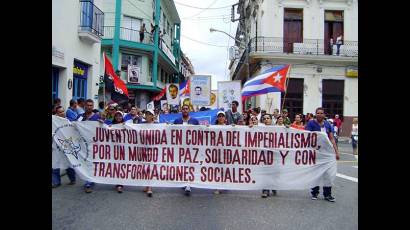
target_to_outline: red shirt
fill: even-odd
[[[334,119],[333,123],[334,121],[334,123],[338,128],[339,130],[342,124],[342,122],[340,118],[336,118],[338,119]]]
[[[303,125],[301,124],[302,125],[297,125],[295,121],[290,127],[301,130],[304,130],[305,129]]]

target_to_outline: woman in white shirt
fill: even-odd
[[[351,135],[352,144],[353,150],[353,154],[356,155],[358,154],[358,118],[354,118],[353,121]]]

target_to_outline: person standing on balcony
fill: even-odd
[[[139,34],[140,38],[140,42],[142,43],[144,39],[145,32],[147,32],[146,28],[145,27],[145,23],[143,23],[140,28]]]
[[[329,44],[330,48],[330,55],[332,55],[333,51],[333,46],[334,42],[332,37],[331,36]]]
[[[340,47],[343,43],[343,37],[341,33],[337,38],[336,41],[337,51],[336,55],[337,54],[338,57],[340,53]]]

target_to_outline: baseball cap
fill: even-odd
[[[152,114],[152,115],[156,115],[155,114],[154,110],[150,109],[146,109],[145,112],[146,114],[148,112]]]
[[[288,110],[287,109],[283,109],[282,112],[286,112],[287,114]]]
[[[225,112],[223,111],[218,111],[217,114],[218,117],[220,115],[218,114],[223,114],[225,117]]]

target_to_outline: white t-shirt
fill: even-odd
[[[358,124],[354,125],[356,124],[352,124],[352,130],[351,135],[358,135]]]

